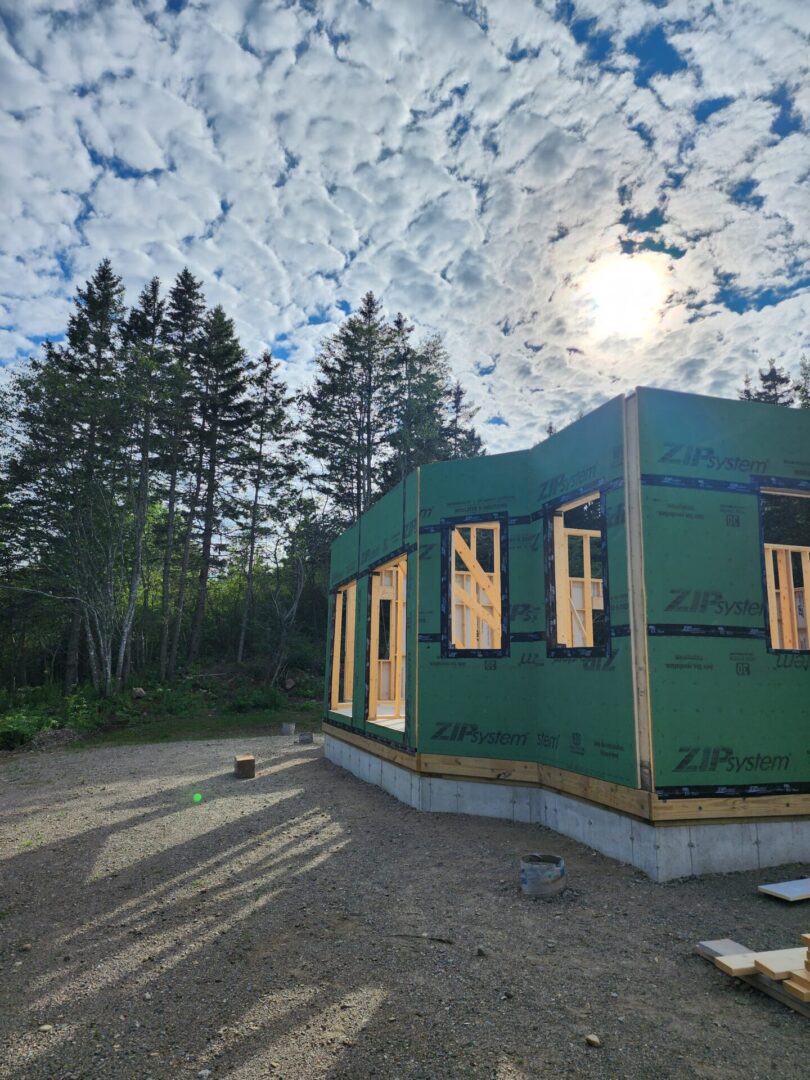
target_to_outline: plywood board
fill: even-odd
[[[773,980],[779,981],[788,977],[793,969],[803,966],[806,955],[806,948],[795,948],[755,954],[755,969]]]
[[[810,899],[810,878],[804,878],[780,883],[760,885],[757,891],[790,902]]]

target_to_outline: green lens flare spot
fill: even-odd
[[[203,797],[201,793],[194,793],[193,797],[193,801],[196,803],[200,803],[201,802]]]

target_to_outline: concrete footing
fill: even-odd
[[[448,779],[419,775],[327,734],[324,740],[325,757],[357,777],[380,787],[411,807],[424,811],[458,813],[500,818],[545,826],[619,861],[633,865],[658,882],[703,874],[765,868],[793,862],[810,861],[810,822],[806,819],[714,824],[692,824],[655,826],[611,810],[547,789],[501,783]]]

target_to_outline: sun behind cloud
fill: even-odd
[[[653,255],[613,255],[602,258],[587,271],[582,282],[582,289],[590,311],[592,333],[598,340],[616,336],[635,339],[649,336],[654,329],[669,291],[665,261]]]

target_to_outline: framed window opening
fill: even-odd
[[[375,570],[370,577],[369,680],[368,721],[386,729],[405,732],[407,620],[406,616],[407,557],[402,555]]]
[[[492,520],[449,522],[443,541],[444,586],[446,599],[445,623],[442,638],[442,655],[446,657],[494,657],[508,655],[508,595],[506,570],[507,552],[506,521]]]
[[[351,716],[352,710],[354,672],[356,614],[356,581],[352,581],[338,589],[335,595],[332,654],[330,705],[331,710]]]
[[[810,630],[808,624],[808,599],[810,595],[810,494],[786,491],[763,491],[760,497],[761,523],[769,648],[775,651],[810,652]]]
[[[547,558],[546,577],[548,620],[548,655],[574,656],[579,655],[608,655],[609,632],[606,579],[606,554],[604,504],[600,492],[592,492],[553,509],[547,520]]]

